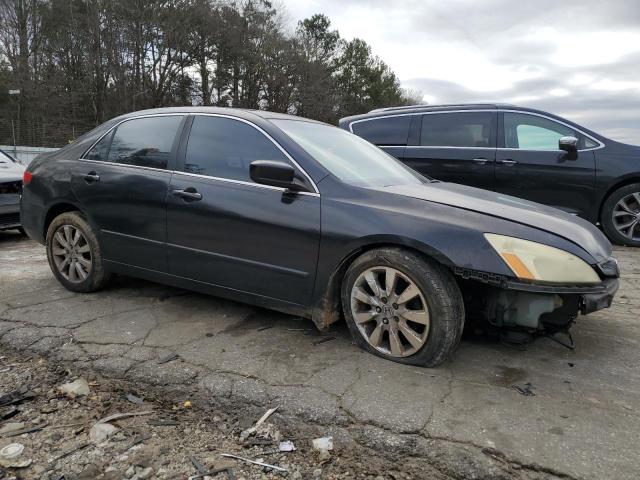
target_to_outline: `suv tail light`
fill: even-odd
[[[25,170],[23,174],[23,183],[24,185],[28,185],[31,181],[33,177],[32,173],[28,171]]]

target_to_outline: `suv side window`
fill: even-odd
[[[256,160],[272,160],[290,163],[287,157],[262,133],[252,126],[241,121],[225,117],[205,116],[195,116],[188,140],[184,170],[186,172],[228,179],[252,182],[250,178],[250,163]]]
[[[180,130],[184,116],[175,116],[171,115],[141,118],[125,121],[117,127],[109,148],[108,161],[127,165],[131,165],[162,169],[167,169],[169,159],[171,155],[177,135]]]
[[[420,146],[449,147],[464,147],[468,148],[481,147],[494,147],[493,127],[495,122],[495,112],[456,112],[452,113],[427,114],[422,116],[422,122],[420,142]]]
[[[394,116],[362,121],[351,124],[351,128],[354,133],[363,138],[376,145],[389,146],[403,146],[407,144],[412,115],[405,115],[403,116]]]
[[[522,113],[516,113],[504,112],[504,124],[505,148],[528,150],[555,151],[559,150],[559,141],[562,136],[572,136],[578,138],[580,149],[584,144],[584,137],[571,128],[546,118]]]

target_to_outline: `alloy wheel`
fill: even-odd
[[[640,192],[635,192],[624,196],[618,201],[613,210],[612,217],[613,225],[620,234],[631,240],[640,240]]]
[[[359,332],[372,347],[384,354],[396,357],[406,357],[414,354],[422,348],[429,334],[430,318],[425,297],[415,282],[406,275],[393,268],[381,266],[370,268],[361,273],[356,280],[351,291],[351,311]]]
[[[85,236],[77,227],[68,224],[60,226],[53,235],[52,242],[51,251],[55,265],[59,273],[67,280],[74,283],[80,283],[86,280],[91,272],[92,264],[91,250],[88,242]]]

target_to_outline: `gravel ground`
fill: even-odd
[[[0,479],[27,479],[38,478],[54,480],[91,479],[176,479],[199,478],[199,474],[220,470],[202,478],[252,479],[257,478],[392,478],[451,478],[420,461],[409,458],[385,458],[357,445],[343,445],[336,438],[334,450],[326,452],[313,449],[308,432],[279,423],[281,418],[275,413],[252,435],[241,442],[241,434],[258,420],[240,411],[233,415],[201,409],[186,398],[182,404],[168,404],[146,391],[131,391],[126,384],[92,375],[82,377],[64,365],[50,362],[44,358],[22,355],[0,350],[0,396],[19,390],[21,396],[35,396],[0,409],[0,443],[0,449],[12,443],[23,444],[24,450],[16,462],[29,462],[29,466],[22,468],[0,468]],[[116,428],[106,440],[95,444],[89,433],[98,420],[114,414],[144,412],[145,414],[107,422]],[[60,386],[78,379],[86,379],[90,390],[88,395],[66,395],[60,391]],[[275,465],[288,470],[283,472],[222,457],[220,453],[229,453]],[[279,441],[291,440],[297,449],[293,452],[279,452]],[[15,435],[15,428],[35,431]]]

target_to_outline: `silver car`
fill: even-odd
[[[21,228],[20,215],[20,199],[22,188],[23,175],[25,167],[12,158],[11,156],[0,150],[0,231]]]

